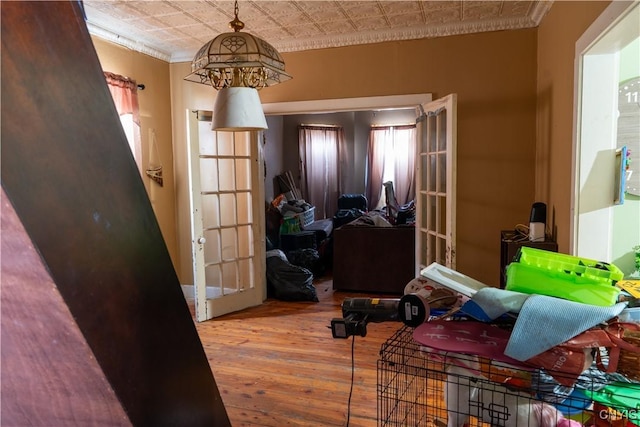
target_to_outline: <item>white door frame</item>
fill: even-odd
[[[350,111],[364,111],[372,109],[385,109],[416,108],[420,105],[431,101],[433,96],[429,93],[424,93],[420,94],[414,94],[368,97],[335,99],[270,103],[263,104],[263,110],[266,115],[284,115],[318,113],[328,113]]]
[[[608,31],[621,21],[633,7],[638,7],[638,2],[613,1],[576,42],[574,73],[573,157],[572,162],[572,192],[570,226],[570,252],[575,255],[590,258],[610,261],[612,257],[613,209],[613,179],[606,178],[614,175],[614,162],[616,142],[616,127],[618,76],[617,64],[620,47],[618,41],[625,37],[624,28],[617,28],[613,31]],[[601,185],[597,189],[594,185]]]

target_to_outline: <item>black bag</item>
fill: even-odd
[[[316,249],[298,249],[287,252],[286,256],[290,263],[297,266],[305,268],[310,271],[311,271],[314,277],[321,277],[324,273],[324,268],[319,253]]]
[[[338,199],[338,209],[358,209],[362,211],[367,211],[367,200],[364,194],[342,194]]]
[[[309,301],[318,302],[316,291],[313,285],[313,273],[302,267],[296,266],[278,256],[271,256],[266,258],[266,274],[269,287],[273,290],[275,298],[285,301]]]
[[[354,220],[365,214],[365,212],[359,209],[354,208],[350,209],[340,209],[334,216],[333,221],[334,229],[337,228]]]

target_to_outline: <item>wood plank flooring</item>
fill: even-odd
[[[376,366],[381,344],[403,325],[399,322],[368,323],[366,337],[355,336],[353,361],[355,365],[353,387],[349,415],[348,406],[352,373],[352,339],[334,339],[329,328],[331,318],[342,317],[340,305],[345,298],[375,296],[391,299],[398,296],[353,293],[333,291],[331,277],[325,277],[315,281],[319,302],[287,302],[271,299],[257,307],[196,324],[200,336],[229,417],[234,427],[251,426],[336,426],[369,427],[377,425]]]

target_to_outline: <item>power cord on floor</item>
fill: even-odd
[[[347,414],[346,424],[345,427],[349,427],[350,417],[350,411],[351,401],[353,390],[355,374],[355,333],[352,337],[351,354],[351,379],[349,395],[348,399]]]

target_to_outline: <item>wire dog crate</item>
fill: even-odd
[[[377,392],[378,426],[437,427],[453,426],[486,427],[500,426],[511,427],[577,426],[612,427],[640,427],[640,383],[631,381],[619,374],[605,374],[597,369],[585,371],[571,387],[562,386],[554,380],[559,373],[522,369],[490,360],[456,353],[445,353],[421,346],[413,340],[413,329],[404,325],[381,346],[377,367]]]
[[[413,426],[417,427],[438,425],[435,420],[446,420],[446,410],[434,413],[433,398],[442,395],[444,378],[445,380],[444,365],[440,362],[430,358],[413,339],[412,334],[413,329],[403,326],[390,338],[382,345],[379,358],[377,362],[377,393],[378,427]]]

